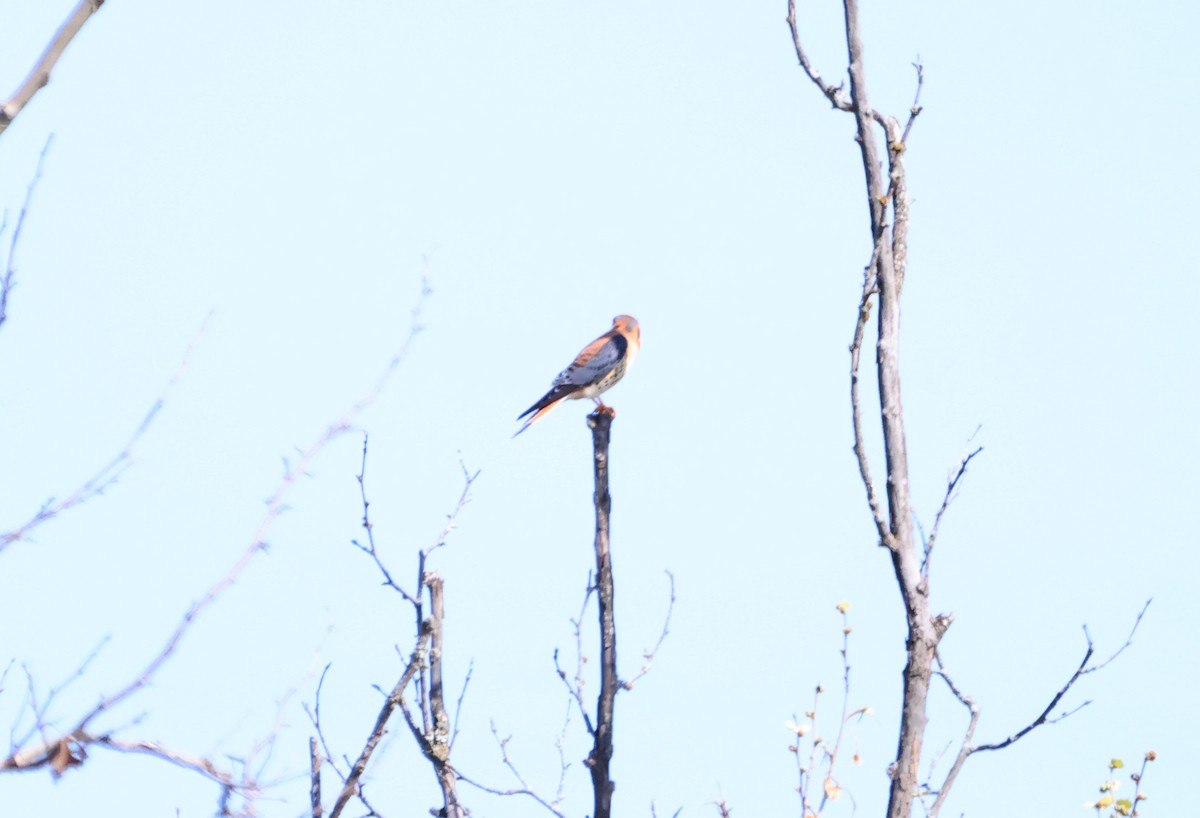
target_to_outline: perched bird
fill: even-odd
[[[601,409],[607,409],[598,396],[616,384],[633,364],[640,346],[640,329],[637,320],[628,315],[620,315],[613,319],[613,328],[586,346],[569,366],[554,379],[551,389],[540,399],[516,419],[520,420],[532,415],[514,435],[518,435],[565,400],[591,398]]]

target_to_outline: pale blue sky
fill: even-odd
[[[862,816],[881,814],[897,719],[904,622],[889,562],[875,542],[850,447],[846,352],[869,243],[852,117],[832,112],[794,62],[783,3],[163,3],[108,2],[67,51],[52,82],[0,139],[0,203],[16,208],[48,132],[57,134],[19,253],[19,281],[0,340],[0,531],[71,490],[116,452],[162,390],[208,312],[214,314],[185,374],[119,485],[2,554],[0,659],[25,661],[43,685],[63,679],[105,634],[113,640],[52,714],[66,721],[137,673],[195,598],[247,547],[287,458],[369,389],[407,332],[428,254],[431,288],[419,337],[398,376],[360,422],[373,441],[368,479],[378,540],[390,565],[407,578],[461,491],[460,456],[482,475],[437,568],[447,580],[449,684],[475,663],[456,760],[469,775],[507,786],[487,721],[516,736],[508,749],[532,785],[552,791],[565,694],[549,660],[555,646],[567,649],[591,557],[590,442],[582,403],[564,407],[514,442],[515,420],[582,345],[627,311],[643,324],[643,351],[633,372],[613,393],[613,536],[621,671],[630,676],[660,630],[669,568],[679,593],[671,634],[648,678],[618,700],[614,774],[620,813],[707,815],[722,797],[742,816],[799,814],[786,720],[808,708],[813,684],[840,678],[838,600],[852,601],[854,703],[875,708],[853,735],[866,763],[841,772]],[[1004,752],[970,760],[946,815],[1082,815],[1109,758],[1159,750],[1143,816],[1183,815],[1190,807],[1197,641],[1195,490],[1194,195],[1200,176],[1189,138],[1200,127],[1194,3],[909,3],[863,6],[872,103],[899,115],[910,105],[917,54],[928,78],[908,157],[913,218],[902,353],[914,501],[928,525],[969,435],[984,447],[943,527],[932,585],[933,607],[956,614],[942,657],[983,709],[978,738],[999,739],[1035,716],[1078,663],[1087,622],[1102,654],[1118,647],[1145,598],[1156,598],[1131,651],[1070,696],[1093,705]],[[297,684],[271,770],[291,777],[260,806],[264,816],[302,813],[312,672],[333,661],[323,705],[336,751],[355,754],[400,666],[392,645],[411,644],[411,616],[357,552],[359,436],[346,435],[323,454],[270,534],[271,547],[190,634],[173,661],[113,722],[149,715],[126,736],[157,738],[185,753],[240,754],[275,721],[274,701]],[[101,753],[54,784],[45,772],[0,779],[6,814],[211,815],[216,789],[160,762]],[[438,800],[429,769],[399,723],[372,785],[385,815],[421,815]],[[14,88],[73,2],[2,3],[0,82]],[[845,62],[837,2],[800,5],[809,54],[828,77]],[[963,708],[936,689],[926,758],[961,734]],[[537,815],[533,804],[464,793],[477,817]],[[576,765],[569,779],[568,815],[591,810],[587,771]],[[0,725],[22,707],[23,681],[0,695]],[[576,720],[567,757],[582,760],[588,745]]]

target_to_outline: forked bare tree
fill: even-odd
[[[853,449],[880,545],[888,551],[905,610],[907,633],[900,726],[896,755],[889,768],[890,786],[887,818],[908,818],[919,795],[932,794],[935,799],[927,811],[929,818],[936,818],[964,762],[976,752],[1006,748],[1038,727],[1070,715],[1072,710],[1053,717],[1052,713],[1079,678],[1106,665],[1129,645],[1134,632],[1108,661],[1093,663],[1094,647],[1089,634],[1081,664],[1032,721],[1000,741],[976,745],[973,741],[980,708],[951,680],[938,654],[938,645],[953,621],[952,615],[933,612],[930,602],[930,566],[939,526],[972,459],[983,449],[977,448],[965,455],[954,470],[928,536],[921,539],[919,552],[914,530],[900,375],[900,315],[908,247],[909,205],[904,157],[913,124],[921,111],[920,96],[924,78],[922,66],[916,62],[916,91],[905,122],[870,106],[857,0],[843,0],[849,91],[843,81],[832,85],[810,61],[802,43],[794,0],[788,0],[787,21],[798,63],[835,110],[853,115],[865,178],[871,240],[850,350],[850,387]],[[940,787],[929,794],[919,789],[922,744],[928,719],[927,706],[934,676],[942,678],[953,696],[969,710],[969,722],[954,762]],[[859,363],[870,317],[877,304],[875,363],[884,454],[885,500],[881,499],[872,475],[864,439],[863,414],[859,389]],[[888,166],[885,171],[878,144],[879,132],[884,138]],[[1133,627],[1135,632],[1145,611],[1143,607]]]
[[[935,612],[930,602],[930,569],[940,524],[978,448],[963,456],[951,475],[928,536],[914,530],[900,380],[900,309],[906,266],[910,214],[904,160],[907,143],[921,108],[922,68],[916,64],[916,92],[907,117],[894,117],[874,109],[869,102],[857,0],[843,0],[848,83],[830,84],[811,63],[803,47],[794,0],[789,0],[787,20],[799,65],[835,110],[854,116],[866,187],[871,241],[850,347],[850,387],[853,449],[880,545],[889,554],[908,624],[898,748],[891,767],[888,818],[908,818],[917,799],[926,798],[926,814],[937,816],[966,761],[975,753],[1007,748],[1039,727],[1063,718],[1088,703],[1054,713],[1082,677],[1105,666],[1128,647],[1146,609],[1141,610],[1125,643],[1108,660],[1096,662],[1090,634],[1079,666],[1028,722],[1001,739],[976,743],[979,706],[951,678],[937,650],[954,617]],[[443,579],[426,565],[428,556],[444,544],[476,478],[464,469],[465,488],[435,545],[419,553],[415,584],[406,589],[393,579],[376,550],[364,487],[362,494],[365,541],[357,546],[375,561],[385,581],[415,611],[412,649],[390,694],[386,696],[355,759],[338,762],[321,727],[319,682],[311,715],[315,734],[309,744],[312,818],[341,815],[353,801],[377,815],[364,790],[364,775],[397,709],[435,775],[444,801],[437,814],[461,818],[468,813],[458,794],[459,781],[496,795],[529,797],[555,816],[561,816],[562,775],[557,796],[542,796],[527,786],[506,753],[506,742],[493,727],[505,764],[521,785],[507,789],[482,785],[465,775],[450,761],[459,719],[448,710],[442,671],[445,593]],[[286,472],[240,557],[184,613],[180,621],[115,693],[100,698],[95,706],[56,722],[46,717],[50,702],[61,688],[39,688],[29,674],[27,719],[0,757],[0,774],[45,769],[57,774],[84,764],[91,748],[147,754],[197,772],[219,785],[221,813],[232,815],[231,798],[242,798],[247,813],[265,785],[246,762],[236,768],[162,746],[152,739],[127,739],[104,720],[136,698],[188,637],[193,622],[211,608],[261,551],[292,487],[318,454],[349,429],[362,410],[374,402],[405,356],[412,339],[420,329],[417,306],[410,333],[371,391],[333,422]],[[594,712],[585,700],[580,632],[584,614],[575,622],[578,658],[574,676],[557,667],[593,743],[584,762],[592,781],[594,818],[611,816],[614,785],[611,775],[615,697],[645,674],[667,631],[667,625],[637,674],[622,680],[617,674],[612,565],[608,539],[608,456],[611,415],[597,413],[588,418],[593,437],[596,573],[588,578],[583,611],[596,594],[600,632],[599,690]],[[967,725],[953,760],[939,787],[922,789],[920,771],[929,700],[936,676],[968,713]],[[164,403],[164,392],[118,455],[64,500],[47,502],[10,531],[0,531],[0,551],[29,539],[30,532],[114,484],[129,461],[131,452]],[[0,134],[47,82],[62,52],[104,0],[80,0],[20,86],[0,107]],[[875,362],[884,455],[885,490],[879,491],[868,459],[859,386],[860,358],[875,309]],[[0,325],[4,322],[15,271],[13,259],[26,209],[22,208],[13,229],[0,282]],[[830,755],[823,790],[827,800],[837,796],[831,768],[841,742],[841,729],[831,751],[812,743],[807,768],[801,768],[802,799],[819,753]],[[322,776],[329,768],[339,779],[328,809],[322,795]],[[850,688],[846,640],[842,647],[845,689]],[[863,713],[842,708],[841,723]],[[68,683],[80,678],[89,665],[89,656]],[[362,488],[367,457],[364,440],[363,469],[357,477]],[[1151,752],[1134,778],[1139,785]],[[716,805],[722,816],[731,812],[723,800]],[[1097,811],[1115,802],[1100,798]],[[562,776],[569,766],[563,755]]]

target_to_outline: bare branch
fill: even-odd
[[[868,201],[872,247],[873,285],[878,291],[876,367],[886,470],[888,523],[880,541],[888,548],[905,609],[908,631],[901,724],[889,795],[888,818],[907,818],[910,814],[919,776],[920,750],[927,721],[927,703],[933,655],[941,633],[932,617],[914,544],[908,464],[900,381],[900,304],[907,239],[906,227],[890,237],[887,221],[889,203],[898,223],[907,217],[907,198],[903,189],[904,171],[898,143],[899,127],[893,118],[877,114],[869,104],[857,0],[843,0],[851,106],[854,112]],[[880,123],[888,135],[891,184],[884,183],[874,129]],[[860,454],[860,467],[870,496],[872,489]],[[867,301],[872,276],[868,273],[862,301]],[[873,516],[878,530],[881,515],[873,508]],[[852,394],[857,404],[857,387],[852,381]],[[856,433],[861,431],[861,422],[855,422]],[[859,321],[864,322],[861,303]]]
[[[258,786],[252,782],[236,781],[230,772],[218,768],[214,762],[207,758],[189,755],[172,750],[155,741],[126,741],[115,738],[111,735],[90,736],[85,734],[75,738],[81,744],[93,744],[119,752],[148,755],[161,759],[181,768],[193,771],[227,788],[252,796],[258,792]]]
[[[14,119],[40,89],[48,84],[52,71],[65,49],[86,22],[103,4],[104,0],[80,0],[43,52],[27,77],[0,109],[0,135],[4,132]]]
[[[470,491],[473,484],[480,474],[479,470],[473,473],[469,471],[460,457],[459,463],[464,479],[464,486],[461,494],[455,506],[447,516],[447,522],[435,541],[434,545],[422,552],[423,559],[427,558],[435,551],[445,545],[449,535],[456,529],[458,515],[470,501]]]
[[[1003,740],[973,747],[971,752],[975,753],[987,750],[1001,750],[1025,737],[1043,724],[1053,724],[1085,708],[1091,701],[1085,702],[1054,717],[1050,717],[1050,711],[1054,709],[1076,682],[1089,673],[1108,667],[1109,663],[1124,652],[1133,641],[1134,633],[1138,632],[1138,627],[1152,600],[1147,600],[1146,605],[1142,606],[1125,642],[1110,656],[1098,664],[1087,667],[1097,649],[1092,642],[1092,635],[1084,624],[1084,636],[1087,640],[1087,650],[1075,671],[1034,720]]]
[[[27,684],[29,708],[33,723],[21,739],[12,741],[9,753],[14,753],[31,739],[35,733],[39,733],[44,743],[49,741],[45,731],[47,724],[47,714],[55,699],[74,682],[81,678],[110,640],[110,636],[105,636],[67,678],[49,690],[44,700],[39,704],[33,675],[27,665],[22,664],[22,668],[25,673]],[[14,732],[22,719],[18,717],[17,724],[14,724]]]
[[[363,526],[367,533],[367,546],[355,540],[354,545],[373,559],[384,578],[384,585],[392,588],[413,606],[419,640],[402,679],[387,698],[373,731],[358,760],[351,767],[352,771],[330,816],[335,818],[355,794],[365,804],[358,781],[392,711],[399,708],[421,752],[432,765],[443,794],[444,806],[438,813],[449,818],[462,818],[468,813],[457,797],[458,776],[450,763],[450,753],[457,734],[458,719],[471,675],[469,670],[456,705],[453,734],[450,718],[446,708],[442,670],[444,614],[444,582],[436,573],[426,569],[427,560],[432,553],[445,545],[451,532],[455,529],[458,515],[470,500],[470,489],[481,472],[470,473],[460,458],[464,481],[463,491],[433,545],[418,552],[418,594],[414,596],[397,584],[379,556],[369,516],[369,504],[365,489],[365,479],[368,442],[364,436],[361,470],[357,476],[363,507]],[[417,721],[405,698],[405,689],[410,682],[414,685],[421,722]],[[428,589],[430,616],[425,616],[424,592]]]
[[[583,674],[583,667],[586,660],[583,654],[582,639],[582,622],[592,594],[596,591],[592,573],[589,571],[585,593],[579,617],[571,620],[574,631],[576,646],[576,668],[573,682],[568,680],[566,672],[561,668],[559,661],[559,649],[554,649],[553,660],[557,674],[566,686],[577,705],[589,735],[595,735],[595,730],[583,698],[585,680]]]
[[[32,530],[62,513],[100,494],[117,482],[126,469],[132,465],[136,447],[164,406],[170,394],[187,369],[194,350],[206,331],[212,316],[210,311],[190,341],[180,362],[164,389],[118,454],[65,499],[58,501],[51,498],[25,523],[17,528],[0,535],[0,552],[4,551],[7,547],[26,538]]]
[[[897,120],[891,117],[877,117],[886,134],[888,146],[889,170],[889,183],[888,198],[891,203],[894,217],[892,248],[898,293],[902,292],[906,271],[908,244],[909,205],[904,164],[904,155],[907,149],[907,140],[916,117],[922,111],[919,101],[924,79],[923,68],[919,60],[913,64],[917,74],[917,87],[907,123],[901,134]]]
[[[444,805],[440,814],[448,818],[466,818],[467,812],[458,799],[456,785],[456,775],[449,763],[450,759],[449,739],[450,735],[449,717],[445,707],[442,676],[442,666],[444,622],[444,585],[440,577],[431,573],[425,584],[430,593],[432,634],[430,656],[430,674],[429,697],[434,727],[432,734],[428,739],[429,751],[426,755],[433,765],[443,795]],[[468,477],[468,487],[472,479]]]
[[[508,744],[513,736],[501,737],[493,719],[490,723],[491,731],[501,752],[502,762],[509,770],[520,785],[519,788],[502,789],[484,785],[459,773],[459,779],[489,794],[501,796],[514,796],[521,795],[529,797],[560,818],[565,818],[558,808],[558,804],[562,802],[562,775],[560,778],[557,795],[552,801],[546,799],[529,786],[512,761],[507,751]]]
[[[564,814],[558,810],[554,804],[546,800],[536,792],[528,788],[522,783],[522,787],[505,789],[492,787],[476,781],[461,773],[456,773],[459,780],[483,792],[499,796],[525,796],[531,798],[551,813],[559,818],[565,818]]]
[[[594,818],[610,818],[612,797],[615,786],[610,774],[610,765],[613,754],[613,723],[615,699],[619,678],[617,673],[613,570],[609,545],[609,518],[611,511],[611,499],[608,486],[608,467],[610,432],[614,413],[602,407],[586,417],[593,436],[594,458],[596,529],[594,546],[597,566],[596,581],[599,615],[601,658],[601,680],[597,706],[593,748],[584,764],[590,768],[594,794]]]
[[[870,471],[869,460],[865,449],[861,406],[859,396],[859,378],[858,374],[865,329],[871,313],[871,298],[878,293],[875,271],[878,255],[877,247],[863,274],[863,287],[857,313],[854,335],[850,347],[851,359],[850,374],[852,421],[854,437],[853,449],[858,464],[860,476],[866,491],[868,503],[881,545],[894,550],[893,538],[882,510]]]
[[[831,797],[831,792],[841,793],[844,789],[838,785],[833,777],[836,764],[839,757],[846,725],[851,717],[857,715],[861,718],[866,712],[866,708],[861,708],[853,713],[849,713],[850,679],[850,665],[848,656],[849,636],[852,630],[848,623],[847,613],[849,609],[848,603],[840,603],[837,608],[842,618],[843,643],[840,651],[843,667],[843,692],[841,716],[839,720],[838,730],[832,749],[827,750],[828,758],[828,766],[826,770],[826,784],[824,788],[821,809],[824,808],[826,800]]]
[[[421,307],[429,292],[428,286],[423,284],[421,298],[413,313],[413,323],[408,336],[367,395],[354,404],[307,449],[303,451],[296,463],[287,470],[282,481],[268,502],[266,510],[253,537],[242,555],[226,573],[212,585],[202,597],[192,605],[157,656],[148,664],[139,677],[117,693],[105,699],[79,724],[84,728],[92,719],[116,705],[144,686],[173,653],[194,622],[244,571],[257,554],[267,548],[267,534],[286,505],[286,498],[300,477],[307,474],[316,457],[335,439],[352,428],[351,424],[359,414],[374,402],[406,356],[412,341],[421,328],[417,321]]]
[[[318,751],[318,740],[315,736],[309,738],[310,764],[310,798],[312,818],[322,818],[323,811],[320,774],[322,766],[322,759]]]
[[[1083,671],[1084,675],[1100,670],[1104,668],[1131,646],[1133,639],[1152,600],[1150,597],[1146,602],[1138,614],[1125,642],[1107,659],[1097,665],[1090,667]],[[1085,634],[1087,634],[1087,629],[1084,625]],[[1087,636],[1090,644],[1090,635]]]
[[[311,710],[305,703],[303,707],[313,726],[321,745],[325,760],[344,783],[347,777],[341,771],[332,755],[322,727],[320,710],[321,704],[321,695],[326,677],[331,667],[331,662],[324,667],[319,679],[315,694],[314,705]]]
[[[449,745],[450,750],[452,751],[459,732],[461,710],[473,672],[473,658],[469,663],[468,669],[465,675],[460,693],[456,701],[455,712],[453,720],[453,731],[450,738]]]
[[[924,110],[920,104],[920,98],[924,79],[923,66],[918,55],[917,61],[912,64],[917,74],[917,84],[913,102],[910,108],[910,114],[900,140],[901,144],[906,144],[907,142],[916,117]]]
[[[419,607],[420,602],[395,582],[391,574],[382,561],[377,551],[374,538],[373,527],[369,517],[369,503],[365,489],[365,476],[367,460],[369,436],[364,432],[361,467],[356,479],[359,485],[363,510],[362,525],[367,534],[367,545],[365,546],[356,540],[352,540],[352,544],[370,556],[383,576],[385,586],[390,587],[402,596],[401,597],[415,606]]]
[[[330,813],[330,818],[338,818],[347,804],[356,794],[360,780],[372,755],[386,731],[386,725],[393,711],[403,703],[404,691],[415,675],[424,659],[433,628],[427,626],[420,633],[404,671],[388,696],[378,715],[374,726],[359,756],[351,766],[350,771]],[[424,736],[419,736],[420,741],[424,742]],[[415,727],[410,718],[410,727]]]
[[[921,566],[921,574],[924,579],[928,580],[931,555],[942,519],[955,496],[954,492],[964,475],[971,460],[983,451],[983,447],[978,447],[961,457],[957,468],[948,481],[946,491],[941,505],[935,516],[934,523],[929,536],[924,542],[924,555]],[[979,428],[969,439],[973,439]]]
[[[954,696],[967,708],[970,715],[969,723],[956,758],[944,781],[928,814],[929,818],[936,817],[967,758],[977,752],[999,750],[1010,746],[1040,726],[1053,724],[1072,715],[1090,704],[1091,700],[1086,700],[1080,704],[1055,716],[1050,715],[1075,683],[1087,674],[1104,668],[1129,647],[1151,601],[1149,599],[1140,611],[1124,644],[1108,659],[1096,665],[1088,665],[1094,653],[1094,644],[1086,625],[1083,629],[1087,643],[1085,654],[1074,672],[1035,719],[1003,740],[981,745],[971,745],[980,714],[980,709],[973,699],[958,688],[942,664],[941,657],[936,657],[939,669],[934,673],[944,680]]]
[[[824,81],[819,72],[811,64],[801,44],[795,13],[795,0],[789,0],[787,21],[791,32],[794,47],[799,63],[811,80],[826,97],[834,108],[842,111],[851,112],[853,109],[846,95],[843,82],[834,87]]]
[[[957,754],[953,763],[936,795],[933,805],[928,811],[927,818],[936,818],[966,760],[974,750],[971,744],[980,716],[980,709],[973,699],[958,688],[943,665],[939,655],[937,659],[939,668],[935,673],[945,682],[953,694],[969,711],[969,722]]]
[[[555,746],[558,753],[560,766],[555,798],[552,803],[559,804],[564,800],[564,792],[566,776],[571,764],[567,759],[566,750],[566,738],[571,719],[572,705],[568,700],[565,710],[563,725],[555,742]]]
[[[285,507],[285,501],[292,488],[326,446],[351,427],[353,420],[377,399],[382,390],[404,359],[413,340],[421,328],[418,319],[425,299],[431,292],[424,280],[421,296],[413,313],[413,323],[408,336],[367,395],[352,406],[307,449],[303,451],[297,463],[287,469],[283,479],[267,504],[267,508],[252,539],[238,560],[190,607],[163,646],[135,678],[115,693],[105,697],[81,718],[62,740],[23,750],[17,749],[0,762],[0,771],[25,768],[50,763],[54,753],[61,753],[65,741],[82,744],[95,739],[89,729],[94,720],[121,704],[147,685],[174,653],[195,622],[245,570],[257,554],[267,548],[266,535]],[[131,440],[136,441],[142,434],[161,406],[161,398]],[[129,456],[124,451],[114,463],[120,463]]]
[[[668,609],[664,620],[663,627],[655,644],[652,648],[643,652],[644,663],[637,673],[629,679],[618,684],[621,689],[632,690],[634,683],[646,675],[650,670],[656,655],[668,634],[673,609],[676,599],[674,577],[672,571],[664,571],[668,577],[670,585],[670,591]]]
[[[34,192],[42,175],[44,163],[53,139],[53,133],[47,137],[39,156],[35,168],[34,175],[27,188],[25,197],[18,215],[10,242],[7,261],[3,273],[0,273],[0,327],[6,322],[8,299],[14,284],[16,251],[24,223],[29,210]],[[2,234],[7,218],[7,211],[0,225],[0,234]]]

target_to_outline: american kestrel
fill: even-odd
[[[613,328],[586,346],[569,366],[554,379],[551,389],[539,400],[516,419],[520,420],[532,414],[514,436],[518,435],[565,400],[591,398],[600,408],[607,408],[598,396],[616,384],[633,364],[640,346],[640,328],[636,319],[628,315],[620,315],[613,319]]]

